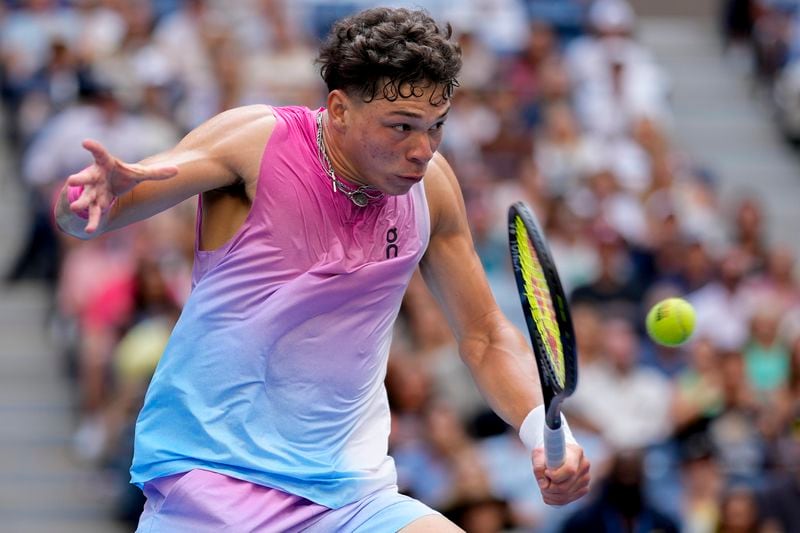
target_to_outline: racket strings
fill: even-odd
[[[546,342],[543,343],[554,373],[554,377],[560,386],[564,386],[565,380],[565,368],[560,333],[552,300],[545,276],[531,243],[529,235],[521,219],[517,217],[516,224],[520,266],[525,282],[525,292],[534,321],[541,338]]]

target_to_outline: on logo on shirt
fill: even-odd
[[[399,252],[399,249],[396,243],[398,239],[398,232],[396,227],[391,227],[387,232],[386,238],[387,244],[385,250],[385,254],[387,259],[396,258]]]

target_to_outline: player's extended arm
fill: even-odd
[[[436,155],[425,179],[431,214],[431,240],[421,265],[423,276],[442,307],[459,344],[459,351],[481,391],[495,412],[518,430],[526,417],[542,400],[534,356],[522,333],[505,318],[495,302],[479,259],[475,251],[467,221],[463,199],[456,178],[444,158]],[[534,469],[546,503],[565,504],[586,494],[589,480],[589,464],[578,445],[568,445],[565,464],[554,471],[545,471],[543,450],[539,447],[534,454]]]
[[[459,345],[459,351],[485,397],[497,414],[518,429],[528,412],[543,401],[539,387],[535,361],[523,336],[504,316],[495,302],[473,244],[460,191],[451,170],[442,157],[436,155],[426,177],[426,190],[431,208],[431,237],[429,246],[421,264],[421,270],[428,286],[442,306]]]
[[[257,164],[275,119],[267,106],[248,106],[221,113],[196,128],[170,150],[136,163],[126,163],[113,156],[98,142],[90,140],[83,141],[83,147],[91,153],[94,161],[89,167],[69,177],[56,202],[55,218],[62,231],[79,238],[87,239],[149,217],[199,193],[232,184],[243,179],[249,192],[257,173],[250,171],[254,160]]]

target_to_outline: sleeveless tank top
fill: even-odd
[[[192,290],[153,377],[136,424],[132,482],[140,487],[149,480],[195,469],[206,469],[294,494],[331,508],[338,508],[397,482],[394,463],[387,453],[390,417],[384,381],[394,322],[409,281],[429,242],[430,221],[423,183],[417,183],[403,196],[388,196],[362,209],[334,190],[318,158],[315,111],[298,107],[273,108],[276,124],[262,156],[256,193],[244,224],[227,243],[212,252],[199,250],[201,209],[198,215]]]

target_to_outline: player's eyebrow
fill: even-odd
[[[424,118],[423,114],[419,112],[407,110],[395,110],[390,112],[391,115],[398,115],[419,119]],[[436,117],[435,121],[443,120],[448,114],[452,106],[448,106],[446,110]]]

